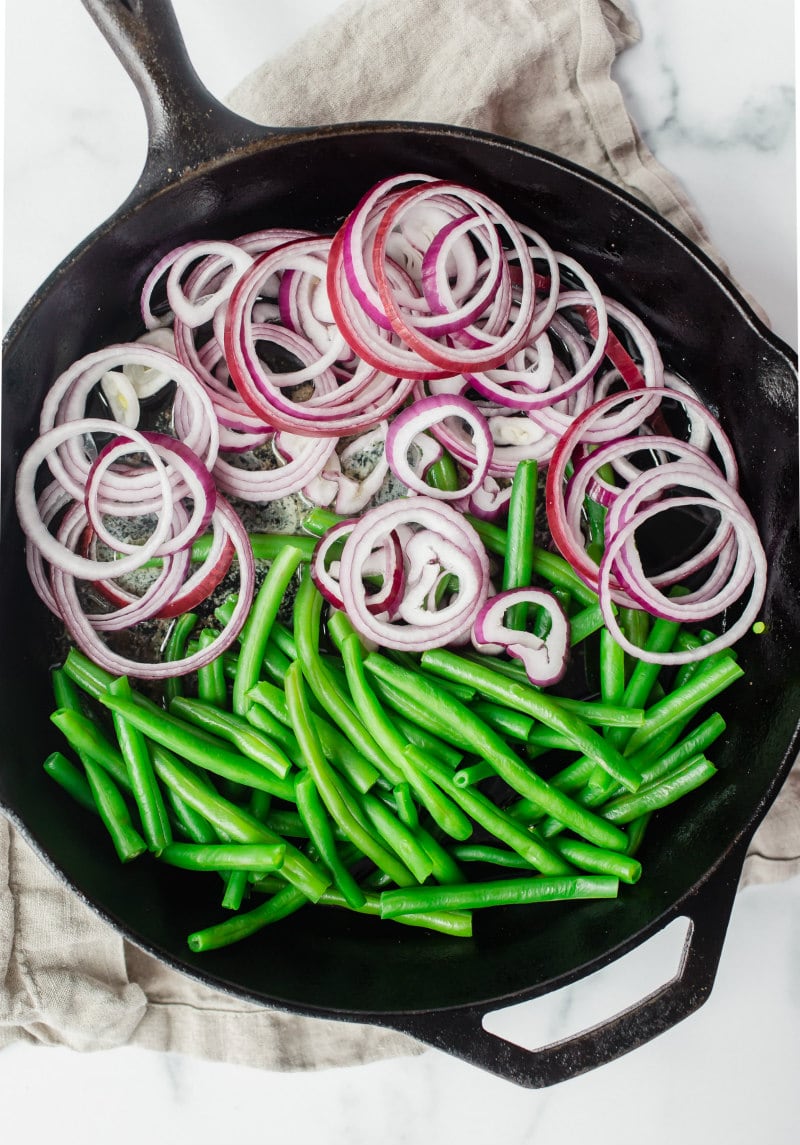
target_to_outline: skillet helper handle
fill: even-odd
[[[81,0],[132,79],[143,103],[148,125],[148,152],[143,172],[134,193],[136,197],[146,196],[176,181],[184,171],[198,168],[221,154],[287,131],[260,126],[230,110],[208,91],[192,65],[170,0]]]
[[[636,1004],[591,1029],[534,1050],[523,1048],[488,1032],[483,1025],[483,1015],[501,1007],[479,1007],[391,1016],[386,1025],[525,1088],[545,1088],[595,1069],[641,1047],[685,1019],[702,1006],[712,991],[741,873],[745,848],[734,853],[728,855],[719,869],[663,920],[665,926],[675,918],[688,917],[690,923],[678,972],[671,980]]]

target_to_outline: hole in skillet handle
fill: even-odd
[[[708,998],[713,987],[750,837],[739,841],[708,876],[649,929],[643,941],[635,941],[549,990],[546,984],[524,1001],[501,1009],[495,1004],[413,1014],[384,1015],[378,1022],[524,1088],[546,1088],[601,1067],[650,1042],[695,1012]],[[530,1049],[538,1040],[536,1030],[522,1030],[523,1021],[541,1018],[535,1001],[545,1002],[545,1018],[554,1011],[546,995],[554,998],[579,981],[583,998],[592,998],[592,975],[601,976],[606,966],[614,973],[633,964],[645,965],[659,955],[659,967],[667,970],[678,961],[677,971],[667,981],[611,1017],[577,1033]],[[660,950],[647,951],[651,943]]]
[[[144,106],[148,131],[148,151],[143,171],[128,201],[130,205],[179,180],[182,175],[270,137],[292,135],[292,129],[261,126],[233,112],[213,96],[203,84],[191,62],[170,0],[82,0],[84,6],[117,56],[135,85]]]

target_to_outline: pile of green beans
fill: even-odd
[[[456,937],[471,937],[474,911],[487,907],[614,896],[643,877],[638,851],[651,815],[709,780],[717,769],[704,753],[726,729],[723,718],[700,710],[743,674],[734,653],[719,654],[677,673],[626,657],[604,629],[595,596],[560,557],[535,545],[533,528],[537,480],[535,463],[522,463],[513,482],[508,531],[475,520],[505,589],[539,583],[556,591],[572,622],[572,648],[591,664],[594,693],[575,698],[531,686],[518,660],[439,648],[416,656],[366,648],[344,614],[326,606],[309,573],[314,539],[338,519],[323,510],[309,512],[304,537],[254,537],[254,553],[268,566],[237,646],[191,676],[171,680],[157,702],[125,678],[114,678],[74,648],[53,674],[55,709],[51,717],[78,762],[59,750],[47,757],[44,770],[87,811],[100,817],[120,862],[151,861],[201,873],[217,887],[221,915],[200,919],[187,944],[196,953],[237,942],[310,904],[363,914]],[[619,620],[644,647],[664,651],[708,638],[633,611]],[[176,619],[164,655],[170,658],[215,639],[214,619],[188,614]],[[521,607],[508,624],[538,631],[540,617]],[[277,619],[289,590],[294,598],[290,627]],[[454,475],[440,465],[431,479],[446,487]],[[216,609],[221,624],[232,604]]]

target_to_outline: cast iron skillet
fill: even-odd
[[[63,882],[123,935],[177,970],[244,999],[294,1012],[392,1027],[522,1085],[537,1087],[564,1080],[643,1044],[699,1007],[711,990],[747,845],[786,776],[797,751],[800,672],[798,605],[796,361],[790,350],[769,333],[707,258],[646,207],[577,166],[513,141],[448,126],[366,123],[289,131],[258,127],[226,110],[206,91],[190,65],[169,0],[82,0],[134,80],[147,111],[151,143],[143,174],[125,205],[68,257],[32,298],[8,335],[5,359],[3,434],[2,688],[4,755],[0,776],[0,805]],[[49,384],[68,363],[90,350],[137,333],[136,302],[140,285],[155,259],[179,242],[206,235],[231,237],[266,224],[332,230],[368,186],[390,173],[420,170],[477,186],[585,263],[605,291],[635,309],[655,331],[669,366],[694,383],[737,444],[744,494],[759,523],[772,570],[765,608],[766,633],[739,646],[748,675],[720,705],[729,729],[712,753],[721,773],[673,815],[665,811],[653,824],[642,853],[647,877],[617,901],[482,913],[471,942],[397,930],[337,912],[305,911],[239,946],[197,957],[188,952],[185,935],[219,916],[217,900],[201,898],[195,882],[143,859],[121,870],[96,825],[42,773],[41,762],[59,743],[47,717],[52,705],[47,671],[53,656],[55,628],[29,587],[13,505],[14,472],[20,456],[35,435],[36,411]],[[675,979],[635,1008],[571,1040],[529,1052],[486,1033],[481,1018],[489,1011],[555,990],[609,963],[680,915],[692,920],[683,960]]]

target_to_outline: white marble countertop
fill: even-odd
[[[800,1119],[797,1078],[800,1049],[800,878],[771,886],[747,888],[738,895],[714,992],[705,1006],[675,1029],[613,1064],[545,1091],[525,1091],[432,1050],[416,1058],[311,1074],[280,1075],[131,1048],[88,1054],[16,1044],[0,1053],[0,1103],[5,1141],[21,1142],[51,1135],[66,1143],[169,1141],[173,1145],[236,1141],[359,1145],[363,1142],[540,1145],[589,1137],[597,1145],[764,1141],[770,1145],[794,1143]],[[795,159],[792,0],[763,0],[756,19],[742,0],[631,0],[642,27],[642,42],[621,58],[615,72],[634,119],[656,156],[681,179],[738,282],[762,305],[778,335],[797,346]],[[73,246],[118,206],[136,180],[146,150],[144,121],[134,89],[77,0],[7,0],[3,327]],[[337,0],[270,0],[269,43],[250,32],[263,18],[265,0],[175,0],[191,55],[210,89],[221,97],[249,70],[337,6]],[[628,979],[662,981],[676,971],[679,945],[644,950]],[[583,998],[596,1003],[601,983],[583,986]],[[537,1021],[532,1003],[525,1020]]]

